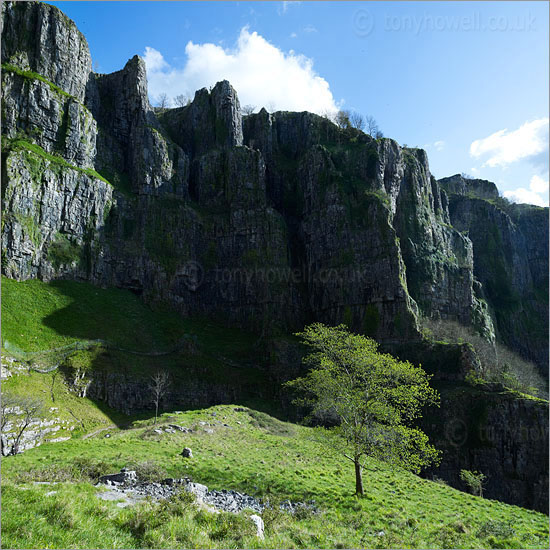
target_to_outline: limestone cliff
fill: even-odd
[[[510,204],[500,198],[495,185],[487,181],[465,179],[459,175],[439,180],[440,185],[449,193],[449,208],[451,223],[459,230],[467,234],[473,245],[474,257],[474,276],[481,283],[480,294],[488,303],[495,319],[498,336],[508,345],[539,365],[542,370],[548,377],[548,209],[524,204]]]
[[[544,365],[547,339],[543,318],[547,313],[547,209],[513,206],[503,209],[493,183],[454,176],[437,182],[431,175],[424,150],[404,148],[391,139],[375,139],[351,128],[343,129],[312,113],[262,112],[242,118],[237,94],[228,82],[218,83],[211,91],[199,89],[189,106],[155,114],[148,101],[144,61],[135,55],[122,70],[108,75],[93,74],[86,40],[71,21],[53,6],[32,2],[3,4],[2,95],[3,135],[3,270],[14,279],[68,277],[87,279],[98,284],[128,287],[148,298],[168,299],[184,313],[203,313],[255,328],[292,330],[313,319],[342,322],[391,343],[418,339],[417,314],[458,320],[492,336],[495,319],[499,337],[526,356]]]
[[[385,342],[401,342],[420,339],[417,323],[418,313],[455,319],[491,332],[493,327],[474,291],[472,242],[451,226],[446,197],[430,174],[425,152],[401,147],[391,139],[376,140],[351,129],[341,130],[329,121],[309,113],[259,113],[242,119],[237,93],[227,81],[198,92],[189,106],[155,115],[148,101],[144,62],[136,56],[120,71],[105,76],[92,73],[86,43],[72,22],[54,8],[33,3],[4,5],[3,83],[5,203],[3,266],[9,277],[73,277],[132,289],[148,299],[167,299],[185,314],[202,313],[268,332],[276,328],[293,331],[314,318],[334,323],[343,321]],[[78,56],[71,57],[66,49],[78,47]],[[58,60],[45,69],[43,60]]]
[[[13,279],[73,278],[132,290],[147,300],[165,300],[185,315],[202,314],[270,336],[300,329],[309,321],[342,322],[379,340],[386,346],[432,356],[432,370],[442,380],[461,381],[468,367],[467,347],[426,348],[419,327],[419,314],[455,320],[470,325],[490,339],[496,336],[541,366],[547,364],[548,209],[503,205],[492,183],[455,177],[437,181],[431,176],[425,151],[403,147],[391,139],[374,139],[352,128],[341,129],[326,119],[310,113],[261,112],[242,118],[236,91],[225,81],[198,91],[189,106],[157,112],[149,105],[144,61],[136,56],[115,74],[93,74],[87,42],[74,24],[55,7],[35,2],[3,2],[2,9],[2,272]],[[95,385],[92,394],[115,404],[126,394],[125,411],[141,404],[138,385],[116,377]],[[502,478],[518,476],[530,483],[537,463],[518,461],[517,469],[499,473]],[[493,459],[480,451],[472,460],[459,462],[480,470]],[[524,406],[506,408],[506,418],[531,414]],[[540,502],[540,493],[531,499],[518,493],[522,503]]]
[[[442,407],[426,416],[422,421],[422,428],[431,434],[435,445],[443,452],[440,467],[430,469],[429,474],[446,480],[449,484],[462,490],[468,489],[460,479],[460,469],[481,471],[488,476],[484,492],[486,498],[496,499],[548,513],[548,410],[547,403],[534,399],[522,398],[508,392],[487,392],[464,385],[448,385],[439,386],[442,397]]]

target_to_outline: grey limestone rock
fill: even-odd
[[[131,484],[137,481],[137,476],[135,471],[122,468],[119,473],[106,475],[99,477],[99,483],[110,485],[123,484]]]
[[[256,536],[261,540],[265,539],[264,538],[264,523],[262,518],[256,514],[254,514],[250,516],[251,521],[253,522],[256,528]]]
[[[2,2],[2,63],[12,64],[39,74],[81,102],[84,100],[91,66],[91,57],[86,39],[73,22],[56,7],[39,2]]]

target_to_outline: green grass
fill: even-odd
[[[366,497],[359,499],[352,495],[354,486],[352,466],[318,443],[311,428],[284,423],[255,411],[236,412],[233,406],[217,406],[210,409],[163,415],[161,420],[195,428],[192,434],[155,434],[149,420],[137,421],[130,430],[112,430],[109,440],[101,433],[88,440],[74,439],[63,443],[49,444],[3,460],[2,515],[3,545],[12,548],[229,548],[234,547],[299,548],[543,548],[548,546],[547,517],[539,513],[469,495],[371,460],[365,472]],[[155,461],[173,477],[186,475],[215,489],[235,489],[273,500],[315,500],[321,512],[293,517],[265,512],[266,540],[260,543],[247,528],[244,514],[215,516],[188,506],[163,506],[148,502],[125,511],[93,497],[97,490],[89,484],[64,482],[53,486],[33,486],[32,477],[43,480],[73,466],[77,458],[82,461],[103,461],[114,470],[140,460]],[[192,447],[194,459],[183,459],[179,454],[184,446]],[[209,422],[215,433],[207,433],[199,421]],[[57,491],[55,495],[45,496],[51,490]]]
[[[81,340],[104,339],[123,348],[142,351],[171,349],[186,332],[186,328],[177,314],[161,308],[156,312],[144,305],[140,298],[128,291],[117,289],[100,289],[89,284],[71,281],[55,281],[48,284],[38,280],[15,281],[2,276],[2,342],[7,341],[28,352],[60,347]]]
[[[47,438],[72,437],[77,438],[94,430],[114,425],[125,425],[132,421],[130,417],[112,409],[103,403],[94,401],[90,399],[77,397],[75,393],[69,391],[62,375],[55,372],[44,374],[34,372],[14,376],[1,383],[4,391],[8,390],[13,394],[24,396],[32,395],[40,399],[44,404],[44,414],[42,415],[45,420],[59,419],[64,422],[59,431],[49,434]]]
[[[188,351],[195,362],[203,368],[207,365],[225,370],[223,377],[233,376],[231,365],[242,375],[247,373],[247,368],[258,364],[258,354],[261,344],[253,333],[226,327],[202,318],[181,318],[178,314],[162,304],[147,305],[137,296],[130,291],[114,288],[102,289],[87,283],[62,280],[47,283],[37,280],[15,281],[2,276],[2,346],[26,352],[36,352],[94,340],[104,340],[110,349],[110,354],[124,356],[125,351],[142,352],[169,352],[177,349],[183,341],[193,341],[192,349]],[[152,362],[150,357],[131,354],[131,362],[136,365]],[[169,354],[154,359],[158,361],[173,361],[176,354]]]
[[[53,92],[55,92],[67,98],[72,98],[76,100],[76,98],[68,93],[52,82],[41,75],[35,72],[28,70],[24,70],[14,65],[6,63],[2,63],[1,67],[3,71],[10,72],[18,75],[24,78],[31,80],[38,80],[47,84]]]
[[[83,173],[91,177],[99,179],[110,186],[112,184],[100,174],[91,168],[81,168],[70,163],[60,156],[46,152],[43,148],[36,144],[30,142],[25,139],[12,139],[4,138],[3,141],[2,147],[4,151],[23,151],[28,154],[33,155],[38,159],[42,159],[58,167],[67,168]]]

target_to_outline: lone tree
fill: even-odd
[[[159,109],[164,110],[168,108],[170,104],[170,100],[167,95],[166,93],[163,93],[158,96],[157,101],[157,105]]]
[[[306,376],[286,383],[288,387],[297,390],[305,396],[295,400],[295,404],[311,406],[311,418],[332,418],[338,425],[329,429],[321,428],[320,432],[342,455],[354,463],[356,494],[364,495],[362,474],[363,458],[367,456],[379,459],[418,473],[422,467],[438,462],[439,452],[429,444],[427,436],[420,430],[411,426],[412,421],[421,416],[421,407],[428,404],[439,405],[439,395],[429,384],[430,376],[421,368],[377,351],[378,344],[370,338],[349,332],[346,326],[329,327],[317,322],[305,328],[303,332],[298,334],[313,351],[303,360],[312,367]]]
[[[351,127],[350,116],[350,111],[346,110],[342,110],[338,111],[335,117],[335,124],[341,129],[346,129]]]
[[[42,415],[44,404],[42,400],[30,397],[17,396],[9,392],[2,392],[1,401],[1,411],[0,426],[2,434],[1,443],[1,452],[4,456],[8,454],[14,455],[19,453],[22,439],[24,434],[30,427],[32,422]],[[39,432],[34,432],[34,439],[38,439],[40,436]]]
[[[483,486],[486,481],[487,477],[483,473],[476,471],[471,471],[462,469],[460,472],[460,478],[469,488],[473,494],[483,498]]]
[[[362,131],[363,130],[365,126],[365,122],[363,116],[359,113],[355,112],[351,112],[349,117],[350,123],[352,127]]]
[[[365,119],[366,133],[375,138],[383,137],[382,133],[379,129],[378,123],[374,117],[369,114]]]
[[[170,378],[169,374],[165,371],[161,371],[159,370],[152,376],[149,385],[153,397],[152,400],[155,406],[155,420],[154,422],[156,425],[158,416],[159,405],[166,394],[168,390],[170,383]]]

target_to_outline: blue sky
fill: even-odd
[[[161,93],[193,95],[194,90],[226,77],[234,84],[243,104],[283,109],[324,111],[340,107],[375,116],[384,134],[402,143],[427,149],[432,172],[437,178],[461,172],[495,181],[504,194],[519,201],[548,203],[548,100],[549,86],[548,31],[549,3],[539,2],[52,2],[73,19],[88,39],[96,72],[118,71],[135,53],[146,57],[152,101]]]

